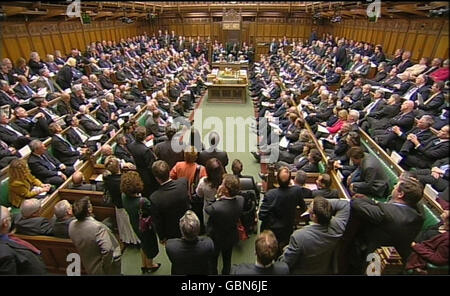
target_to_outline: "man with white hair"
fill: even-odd
[[[113,126],[108,124],[109,123],[102,124],[99,120],[95,119],[92,115],[89,114],[89,110],[87,106],[85,105],[81,105],[79,109],[79,110],[81,114],[79,121],[84,130],[91,136],[99,135],[103,135],[109,132],[113,129]]]
[[[10,233],[12,223],[11,215],[7,207],[0,206],[0,275],[42,275],[47,273],[46,268],[40,256],[42,252],[29,243],[17,237]]]
[[[93,108],[93,105],[86,99],[85,94],[82,87],[82,84],[77,84],[72,87],[72,90],[70,104],[71,106],[74,111],[79,111],[81,105],[87,105],[88,108],[91,109]]]
[[[15,216],[15,226],[17,234],[32,235],[53,235],[53,229],[55,221],[55,218],[49,219],[40,216],[41,212],[41,201],[35,198],[30,199],[25,199],[22,203],[20,208],[21,212]]]
[[[72,209],[72,205],[66,200],[62,200],[55,204],[54,211],[56,218],[56,220],[53,229],[53,233],[55,237],[65,238],[69,238],[68,230],[70,222],[76,218],[73,215]]]

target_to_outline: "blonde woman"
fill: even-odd
[[[39,180],[31,174],[30,170],[26,161],[22,159],[15,159],[10,163],[9,174],[9,198],[12,205],[19,209],[23,201],[23,200],[33,198],[42,193],[49,192],[51,188],[51,184],[44,184]]]

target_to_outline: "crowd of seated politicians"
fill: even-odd
[[[307,44],[299,43],[288,53],[279,51],[269,56],[261,56],[261,61],[250,68],[250,89],[253,102],[258,114],[256,132],[259,138],[259,151],[252,153],[258,161],[275,164],[275,168],[286,168],[291,171],[321,172],[319,162],[324,161],[318,149],[322,149],[327,157],[327,165],[341,173],[343,183],[352,197],[351,207],[358,217],[367,224],[365,230],[359,233],[359,245],[354,248],[355,257],[366,255],[382,245],[394,245],[404,259],[409,257],[412,250],[411,244],[420,231],[424,219],[418,203],[422,199],[424,185],[430,184],[439,194],[437,199],[444,209],[448,209],[448,198],[449,172],[448,155],[450,135],[448,117],[448,82],[449,60],[434,59],[430,67],[425,57],[415,66],[410,60],[411,52],[398,50],[393,61],[377,60],[378,70],[373,79],[368,77],[373,56],[361,56],[364,46],[337,37],[335,46],[325,40],[317,40]],[[395,150],[401,157],[399,164],[405,171],[393,189],[389,183],[389,178],[378,159],[369,153],[361,143],[361,130],[365,131],[382,148],[390,154]],[[385,199],[390,198],[390,202],[381,205],[370,198]],[[302,245],[293,234],[288,244]],[[276,237],[285,244],[288,237],[283,233]],[[405,206],[403,213],[394,214],[399,204]],[[399,191],[410,197],[400,202]],[[267,202],[271,206],[278,204],[272,196]],[[318,139],[320,147],[316,147],[312,140],[312,136]],[[382,46],[376,46],[375,53],[381,52]],[[305,126],[306,122],[311,129],[312,135]],[[448,232],[446,240],[441,241],[448,246]],[[406,194],[406,186],[411,194]]]

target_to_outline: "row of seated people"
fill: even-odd
[[[340,130],[345,127],[343,133],[346,139],[340,144],[347,144],[349,163],[352,167],[348,172],[346,184],[351,194],[358,197],[362,194],[373,196],[385,196],[389,194],[388,178],[374,157],[367,153],[359,146],[358,125],[360,121],[361,111],[366,112],[374,105],[370,92],[366,90],[371,99],[364,103],[359,97],[354,101],[345,102],[345,97],[340,100],[337,95],[328,91],[326,86],[322,85],[317,89],[317,93],[303,99],[302,113],[295,116],[290,117],[290,113],[297,113],[293,105],[288,103],[290,93],[284,90],[284,94],[278,84],[273,83],[265,89],[262,96],[254,97],[255,106],[260,110],[269,103],[272,108],[273,113],[264,111],[265,118],[272,122],[269,133],[274,132],[278,136],[287,137],[288,145],[292,143],[290,135],[295,135],[294,144],[298,139],[302,129],[300,120],[297,126],[293,120],[304,119],[312,128],[319,138],[323,137],[324,142],[337,143],[335,135],[339,137]],[[411,231],[398,246],[403,258],[407,258],[410,243],[418,231],[417,227],[412,227]],[[270,60],[262,61],[259,68],[269,66],[268,73],[278,68],[287,73],[289,64],[285,63],[283,68],[282,62],[277,63],[277,58],[272,56]],[[438,135],[433,137],[433,141],[439,141],[448,146],[448,125],[444,125]],[[266,151],[262,150],[259,154],[265,154],[274,155],[273,150],[279,150],[279,139],[275,137],[275,143],[267,153],[267,140],[260,143]],[[351,103],[362,104],[362,110],[358,112],[350,107]],[[375,96],[384,100],[384,92],[376,91]],[[409,106],[414,108],[414,102],[405,100],[404,107]],[[447,156],[442,153],[433,154],[436,160]],[[326,122],[332,115],[335,121],[330,124]],[[312,157],[308,157],[307,163],[314,163]],[[340,162],[335,162],[335,167],[341,167]],[[279,160],[269,158],[269,162],[275,162]],[[271,80],[277,81],[277,77],[272,75]],[[397,104],[401,104],[401,98],[397,100]],[[260,127],[260,131],[265,131],[265,127]],[[259,124],[265,121],[261,117]],[[329,151],[332,157],[335,151]],[[395,102],[395,94],[391,100]],[[353,113],[357,116],[347,116]],[[260,69],[254,72],[261,73]],[[324,116],[319,116],[325,111]],[[274,123],[280,126],[274,127]],[[334,145],[328,145],[329,149]],[[419,178],[415,173],[415,178]],[[436,92],[441,90],[437,88]],[[365,117],[365,113],[361,114]],[[281,155],[283,151],[278,154]]]
[[[39,105],[36,113],[43,111],[46,121],[39,117],[33,118],[31,122],[27,122],[29,131],[41,139],[50,136],[48,126],[57,116],[70,115],[82,115],[85,104],[89,110],[96,110],[99,121],[95,122],[95,126],[88,121],[84,121],[91,127],[97,129],[100,120],[105,126],[113,122],[117,126],[117,117],[128,112],[136,113],[134,107],[146,103],[147,99],[146,94],[139,89],[137,79],[129,80],[130,84],[118,86],[111,81],[111,70],[105,68],[99,78],[94,74],[76,79],[71,75],[66,75],[71,69],[75,69],[81,59],[79,53],[75,49],[57,74],[63,73],[63,69],[68,69],[67,73],[56,77],[56,81],[50,77],[50,71],[35,53],[32,54],[33,65],[37,63],[39,76],[33,84],[29,84],[26,77],[22,77],[17,86],[26,89],[27,100],[34,105]],[[203,87],[202,77],[206,78],[208,71],[207,64],[201,61],[189,59],[189,54],[185,56],[191,62],[189,66],[179,71],[179,75],[171,83],[170,87],[165,85],[168,81],[164,80],[165,74],[173,73],[173,67],[182,66],[181,61],[185,64],[184,53],[182,58],[178,59],[178,53],[174,54],[177,64],[171,62],[170,68],[163,69],[172,58],[170,52],[163,49],[156,51],[149,47],[149,51],[143,54],[144,69],[148,69],[143,78],[138,71],[134,72],[135,78],[142,79],[142,88],[154,92],[163,90],[154,96],[163,110],[163,116],[166,121],[168,112],[175,117],[184,115],[184,111],[191,109],[193,101],[198,97]],[[2,105],[9,105],[17,108],[19,100],[15,96],[13,89],[7,82],[3,81],[2,86],[3,90]],[[10,146],[14,144],[7,140],[6,137],[19,135],[19,149],[29,141],[20,135],[24,131],[17,128],[11,129],[7,126],[7,135],[3,135],[2,140]],[[54,110],[45,106],[46,100],[41,100],[44,95],[48,99],[61,97],[61,101]],[[71,91],[63,90],[67,86],[71,87]],[[47,94],[38,93],[45,88]],[[4,159],[5,166],[11,158]],[[108,107],[105,102],[101,102],[102,98],[108,101]],[[23,117],[27,117],[26,113],[21,110]],[[117,64],[121,65],[121,60],[117,60]],[[128,48],[125,43],[122,48]],[[30,117],[23,119],[29,121]],[[9,65],[8,61],[3,61]],[[190,87],[195,82],[197,83]]]

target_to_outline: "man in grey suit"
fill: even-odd
[[[311,221],[309,225],[301,229],[295,231],[292,235],[289,243],[279,261],[287,263],[290,269],[290,274],[330,274],[332,269],[332,258],[338,242],[343,234],[349,219],[350,209],[350,203],[345,200],[332,199],[328,200],[322,197],[315,197],[308,210]]]
[[[352,193],[356,193],[368,195],[381,198],[385,198],[389,193],[388,178],[380,162],[373,156],[363,151],[361,147],[352,147],[348,152],[349,157],[354,165],[357,166],[356,170],[348,177],[347,181],[349,189]]]
[[[110,229],[105,225],[92,217],[93,209],[88,197],[83,197],[75,202],[73,206],[73,213],[77,220],[73,220],[69,225],[69,237],[71,238],[79,253],[84,266],[88,274],[92,275],[112,275],[121,273],[121,251],[119,243]]]

